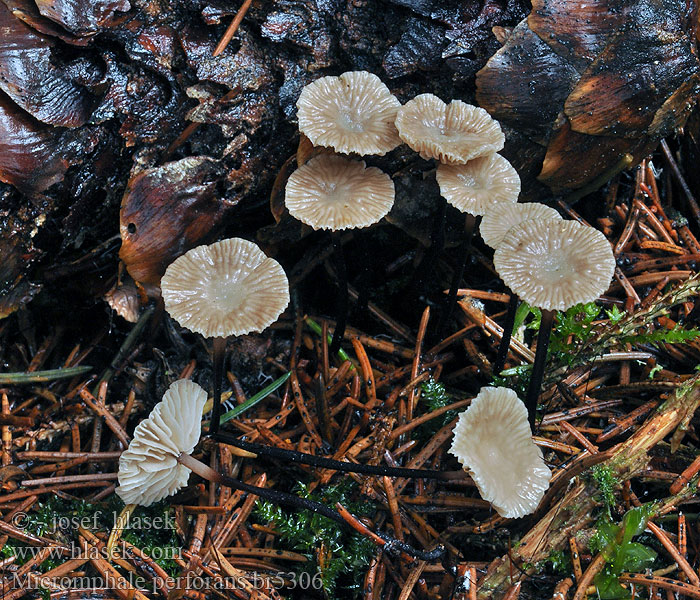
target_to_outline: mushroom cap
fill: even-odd
[[[565,310],[577,304],[591,302],[597,299],[609,286],[615,270],[615,260],[611,245],[602,233],[592,227],[583,225],[575,221],[549,219],[524,221],[509,230],[494,254],[494,266],[505,284],[520,298],[532,306],[547,310]]]
[[[116,492],[126,504],[137,504],[147,506],[175,493],[187,483],[190,470],[176,461],[177,457],[182,453],[190,454],[199,441],[202,412],[208,396],[200,386],[190,380],[178,380],[171,385],[149,416],[136,427],[133,438],[127,450],[123,452],[119,460],[118,487]]]
[[[336,230],[366,227],[379,221],[392,209],[395,196],[394,184],[390,177],[375,166],[366,168],[364,162],[352,160],[336,155],[321,155],[310,160],[299,168],[290,176],[286,187],[285,202],[290,214],[315,229],[325,229]]]
[[[454,429],[454,436],[450,451],[470,473],[482,497],[493,505],[499,515],[508,518],[517,518],[535,511],[549,485],[551,472],[544,462],[541,450],[534,444],[528,420],[527,410],[524,404],[511,389],[484,387],[472,401],[468,409],[461,413]]]
[[[425,159],[433,158],[447,164],[463,164],[476,158],[497,152],[503,148],[505,139],[499,124],[483,109],[458,100],[453,100],[447,105],[434,94],[420,94],[399,109],[395,122],[401,139]]]
[[[104,299],[116,313],[127,321],[133,323],[137,323],[140,309],[140,302],[137,288],[133,285],[129,284],[123,285],[116,285],[104,295]]]
[[[161,281],[162,294],[166,310],[181,326],[207,337],[224,337],[262,331],[276,320],[289,304],[289,286],[285,272],[278,262],[266,256],[255,243],[239,238],[233,238],[193,248],[169,265]]]
[[[397,147],[401,142],[394,123],[400,103],[376,75],[365,71],[352,71],[336,76],[325,76],[304,87],[297,102],[299,129],[316,145],[331,147],[342,153],[374,154],[383,155]]]
[[[470,160],[465,164],[440,164],[437,169],[436,178],[440,188],[441,195],[454,207],[465,213],[484,216],[494,205],[501,203],[511,204],[516,202],[520,191],[520,179],[517,172],[505,158],[495,153]]]
[[[499,203],[492,206],[485,214],[479,228],[482,238],[487,245],[494,249],[498,247],[510,228],[515,226],[526,220],[535,219],[539,220],[550,219],[561,219],[560,214],[554,209],[543,204],[542,203]]]

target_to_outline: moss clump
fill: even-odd
[[[341,526],[328,518],[307,510],[301,510],[291,514],[271,503],[258,501],[254,514],[265,524],[273,523],[282,541],[290,549],[305,555],[308,561],[299,567],[301,572],[308,573],[308,581],[314,582],[320,577],[321,587],[328,598],[335,598],[338,586],[352,591],[359,596],[365,571],[377,549],[370,540]],[[356,484],[347,480],[336,485],[330,486],[318,491],[310,492],[306,484],[298,484],[295,491],[301,497],[318,501],[333,507],[338,501],[357,516],[368,516],[376,511],[373,504],[365,499],[356,500]],[[344,582],[340,583],[340,576],[347,576]]]

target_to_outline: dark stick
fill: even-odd
[[[219,427],[221,410],[221,396],[224,366],[226,350],[226,338],[222,337],[216,337],[213,341],[213,405],[210,432],[212,434],[216,433]]]
[[[336,304],[336,324],[329,352],[331,356],[337,353],[344,335],[347,320],[348,306],[348,287],[346,265],[340,236],[335,231],[332,235],[332,240],[334,252],[333,255],[335,259],[338,278],[338,292]]]
[[[437,336],[441,339],[457,304],[457,291],[462,280],[467,263],[471,255],[473,235],[476,228],[477,228],[481,218],[467,213],[465,224],[465,239],[461,246],[457,261],[457,268],[454,273],[448,295],[444,303],[442,313],[436,331]]]
[[[697,223],[700,223],[700,207],[698,203],[683,176],[677,163],[674,158],[672,153],[665,139],[660,144],[665,158],[677,182],[680,186],[684,193],[688,202],[688,206],[692,213]]]
[[[554,311],[541,309],[541,321],[537,341],[537,345],[534,363],[527,394],[526,403],[530,425],[534,434],[537,404],[544,373],[546,363],[547,353],[554,316]]]
[[[305,509],[322,515],[346,527],[350,526],[348,522],[336,511],[321,503],[305,498],[301,498],[295,495],[266,488],[251,485],[217,472],[186,453],[182,453],[177,459],[179,463],[187,467],[207,480],[218,483],[231,488],[252,494],[276,504],[290,506],[301,509]],[[444,547],[440,546],[428,552],[418,550],[407,544],[395,539],[383,532],[378,534],[385,543],[386,550],[399,550],[413,557],[427,561],[433,561],[439,559],[444,553]]]
[[[358,235],[355,239],[361,251],[363,267],[363,269],[358,278],[357,283],[358,296],[356,304],[356,309],[358,314],[363,315],[368,309],[369,293],[375,279],[375,267],[377,263],[375,256],[373,256],[369,247],[369,241],[364,237]]]
[[[254,443],[241,440],[233,435],[222,432],[218,432],[214,437],[216,441],[225,443],[257,454],[285,460],[290,462],[310,465],[345,472],[351,472],[363,474],[396,477],[411,477],[429,479],[448,480],[463,479],[465,475],[464,471],[440,471],[373,465],[355,464],[299,452]]]
[[[508,305],[505,323],[504,322],[503,333],[498,352],[494,368],[494,375],[498,375],[503,369],[505,365],[514,327],[516,314],[519,303],[519,299],[515,294],[511,293]]]

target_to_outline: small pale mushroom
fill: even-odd
[[[470,160],[465,164],[440,164],[437,169],[436,178],[439,185],[441,194],[449,203],[462,212],[477,216],[485,216],[491,208],[499,204],[512,204],[516,202],[520,191],[520,179],[517,172],[505,158],[495,153]]]
[[[276,261],[266,256],[255,243],[239,238],[230,238],[209,245],[198,246],[179,257],[167,267],[161,281],[162,294],[166,310],[183,327],[207,337],[213,337],[214,387],[214,407],[210,432],[215,432],[218,428],[223,367],[227,337],[262,331],[278,319],[289,303],[289,284],[282,266]]]
[[[482,498],[490,502],[500,516],[507,518],[518,518],[535,511],[549,485],[551,472],[544,462],[541,450],[533,442],[527,410],[514,391],[506,388],[485,387],[481,389],[467,410],[461,413],[454,429],[454,436],[450,451],[469,472],[478,488]]]
[[[464,164],[473,159],[495,153],[503,148],[505,139],[499,124],[483,109],[458,100],[452,100],[448,105],[434,94],[420,94],[399,109],[395,122],[401,139],[425,159],[435,159],[443,163],[454,164]]]
[[[349,153],[383,155],[397,147],[401,142],[394,123],[400,103],[376,75],[365,71],[352,71],[336,76],[323,77],[305,86],[297,102],[299,129],[315,145],[330,147],[341,153]]]
[[[389,176],[376,167],[366,167],[364,162],[349,159],[335,155],[320,155],[310,160],[290,175],[286,188],[285,203],[291,215],[315,229],[328,229],[334,231],[351,228],[363,228],[378,222],[392,209],[395,193],[393,182]]]
[[[494,257],[494,264],[503,281],[525,302],[546,311],[565,310],[577,304],[592,302],[607,290],[614,273],[615,261],[610,243],[600,231],[577,222],[558,219],[525,221],[510,229],[496,250]]]
[[[126,284],[116,285],[104,295],[104,299],[108,304],[119,316],[132,323],[137,323],[140,309],[140,302],[137,288],[131,283]]]
[[[527,220],[561,219],[560,214],[554,209],[543,204],[542,203],[502,203],[494,205],[483,217],[480,228],[481,237],[489,247],[495,249],[499,246],[509,229]]]
[[[200,438],[201,416],[208,395],[198,384],[188,380],[179,380],[172,384],[148,417],[137,426],[128,449],[122,453],[119,462],[119,486],[115,491],[126,504],[150,505],[176,492],[187,484],[190,470],[177,461],[182,453],[190,455]]]
[[[179,380],[172,384],[148,417],[137,426],[128,448],[120,455],[117,493],[126,505],[137,505],[148,506],[176,492],[186,485],[191,470],[208,481],[251,494],[275,503],[315,512],[347,527],[360,521],[345,509],[337,511],[324,504],[292,494],[248,484],[216,471],[191,455],[200,438],[202,412],[208,395],[198,384],[188,380]],[[372,533],[371,537],[378,545],[396,549],[422,560],[437,560],[444,554],[444,546],[430,551],[421,551],[384,533]]]
[[[313,158],[300,167],[289,177],[285,192],[285,203],[291,215],[315,229],[330,229],[332,238],[341,291],[338,297],[336,325],[330,350],[334,354],[338,349],[344,333],[347,314],[347,278],[342,246],[337,231],[352,228],[363,228],[378,222],[391,210],[395,197],[394,183],[389,176],[376,167],[366,167],[364,162],[349,159],[341,156],[324,154]]]
[[[546,360],[546,355],[555,311],[568,309],[580,303],[591,303],[607,290],[613,277],[616,263],[610,243],[600,231],[574,221],[548,219],[544,220],[526,220],[509,230],[494,254],[494,266],[504,282],[519,298],[542,311],[536,354],[526,400],[531,422],[534,426],[535,413]]]

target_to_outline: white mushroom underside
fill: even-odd
[[[441,195],[452,205],[463,212],[475,215],[484,215],[495,205],[499,203],[511,204],[516,202],[520,191],[520,179],[516,171],[505,158],[497,154],[493,154],[468,161],[465,165],[440,164],[437,169],[436,178],[440,187]]]
[[[443,163],[454,164],[463,164],[476,158],[497,152],[503,148],[505,138],[498,123],[483,109],[455,99],[447,105],[439,98],[431,94],[420,94],[399,109],[396,120],[396,126],[402,140],[425,159],[433,158]]]
[[[384,155],[401,143],[394,123],[400,103],[376,75],[363,71],[345,72],[338,77],[330,76],[320,78],[304,88],[297,102],[299,129],[316,145],[335,148],[336,152]]]
[[[365,168],[365,163],[331,155],[321,155],[310,160],[291,175],[286,186],[285,203],[291,215],[314,228],[336,230],[365,227],[380,221],[392,208],[395,194],[393,182],[390,177],[375,167]]]
[[[539,220],[552,219],[562,219],[557,210],[540,203],[515,203],[511,204],[501,203],[490,208],[485,214],[479,228],[482,238],[487,245],[494,249],[499,246],[509,229],[527,220],[535,219]]]
[[[603,234],[594,228],[571,221],[550,219],[524,221],[509,230],[494,254],[494,266],[506,285],[520,298],[532,306],[548,310],[565,310],[577,304],[592,302],[607,290],[614,274],[615,262],[611,246]]]
[[[120,486],[115,491],[126,504],[138,504],[147,506],[176,492],[187,483],[190,471],[175,460],[182,453],[191,453],[199,440],[202,411],[207,399],[207,394],[199,385],[188,380],[179,380],[172,384],[150,415],[137,426],[128,449],[120,456],[118,478]]]
[[[285,309],[289,301],[288,281],[281,265],[264,254],[254,243],[238,238],[231,238],[206,246],[196,247],[174,261],[167,269],[161,281],[162,293],[166,310],[181,326],[208,337],[223,337],[261,331],[274,322]]]
[[[525,406],[513,391],[505,388],[483,387],[466,411],[462,412],[455,427],[453,441],[450,451],[470,473],[482,497],[493,505],[499,515],[508,518],[516,518],[534,512],[549,485],[551,472],[544,462],[541,451],[533,442]]]

